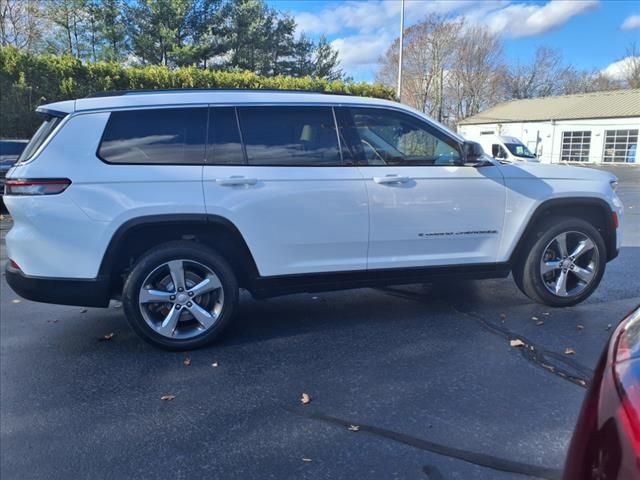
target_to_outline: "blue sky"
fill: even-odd
[[[537,47],[544,46],[560,50],[565,61],[578,68],[605,70],[613,76],[620,70],[616,63],[625,57],[625,49],[634,40],[640,49],[640,1],[616,0],[551,0],[529,1],[501,0],[405,0],[405,27],[415,23],[432,11],[456,17],[464,16],[470,22],[484,25],[503,37],[506,60],[511,63],[525,63],[531,60]],[[343,69],[357,80],[371,81],[375,78],[376,60],[399,34],[400,0],[267,0],[270,5],[294,15],[301,31],[315,39],[324,33],[339,51]]]

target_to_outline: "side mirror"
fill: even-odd
[[[484,151],[482,147],[479,143],[471,141],[465,141],[463,144],[463,163],[466,165],[470,165],[479,167],[482,166],[493,165],[487,158]]]

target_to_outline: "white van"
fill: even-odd
[[[477,138],[468,138],[480,143],[486,153],[497,159],[512,162],[518,161],[531,162],[538,162],[536,155],[530,151],[524,143],[515,137],[509,136],[487,135],[482,135]]]

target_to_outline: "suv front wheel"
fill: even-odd
[[[601,235],[593,225],[579,218],[563,217],[550,217],[536,228],[525,246],[523,255],[514,268],[513,275],[517,285],[528,297],[537,302],[555,307],[562,307],[574,305],[588,298],[599,284],[605,269],[606,259],[606,247]]]
[[[155,247],[138,260],[125,283],[123,293],[123,305],[128,322],[137,334],[153,345],[172,350],[189,350],[207,345],[218,337],[232,316],[238,301],[238,284],[232,269],[223,257],[201,245],[190,242],[173,242]]]

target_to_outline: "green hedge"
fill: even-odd
[[[71,56],[34,55],[25,53],[10,47],[0,47],[0,138],[27,138],[31,136],[41,121],[33,111],[38,105],[62,100],[81,98],[91,93],[116,90],[174,88],[252,88],[313,90],[392,99],[395,95],[393,91],[379,84],[319,80],[308,77],[298,78],[280,76],[262,77],[250,72],[233,72],[187,67],[172,69],[162,66],[127,67],[114,63],[83,63]]]

